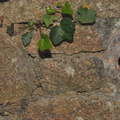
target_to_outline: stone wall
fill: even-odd
[[[33,37],[30,44],[26,47],[23,46],[22,38],[22,34],[28,30],[23,30],[19,32],[18,28],[22,26],[21,22],[29,22],[30,19],[37,21],[43,18],[46,12],[46,7],[48,6],[55,7],[60,0],[9,0],[4,2],[0,2],[0,20],[3,20],[4,24],[8,25],[12,22],[16,23],[15,26],[15,33],[13,36],[9,36],[6,32],[7,29],[5,25],[0,29],[0,99],[0,120],[119,120],[120,118],[120,46],[120,34],[119,36],[120,28],[120,5],[118,0],[71,0],[61,0],[62,5],[67,1],[72,1],[72,8],[74,12],[73,18],[75,17],[75,13],[78,9],[83,3],[87,4],[97,12],[96,21],[93,25],[84,26],[80,26],[76,23],[74,38],[72,43],[63,42],[58,46],[54,46],[53,49],[42,52],[39,51],[37,44],[40,39],[40,34],[38,30],[33,32]],[[43,33],[49,34],[49,30],[42,28]]]

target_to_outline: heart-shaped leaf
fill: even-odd
[[[29,23],[30,27],[34,25],[34,24],[33,20],[30,20]]]
[[[12,35],[14,31],[14,23],[11,23],[11,26],[7,26],[7,33],[10,35]]]
[[[50,34],[51,39],[52,41],[55,45],[59,43],[64,39],[71,41],[73,40],[73,35],[75,27],[75,23],[72,22],[70,18],[63,18],[60,23],[60,26],[55,26],[51,29]]]
[[[80,14],[79,21],[82,23],[93,23],[95,20],[96,13],[95,10],[91,9],[89,9],[85,7],[86,8],[82,8],[77,12]]]
[[[23,35],[22,36],[24,46],[26,46],[31,42],[32,34],[31,32],[27,32]]]
[[[53,23],[52,15],[45,14],[45,18],[44,16],[43,21],[45,23],[48,28],[50,24],[54,24]]]
[[[44,34],[41,35],[42,39],[40,41],[39,39],[38,46],[41,52],[42,51],[43,51],[47,49],[51,49],[52,47],[52,45],[49,39],[49,36]]]
[[[49,7],[47,7],[46,11],[47,9],[47,14],[50,14],[48,15],[55,13],[55,9],[52,9],[49,5]]]
[[[65,14],[73,15],[73,12],[71,8],[71,2],[66,2],[64,7],[62,7],[62,13]]]
[[[58,1],[57,6],[57,7],[61,7],[62,6],[60,1],[59,3]]]

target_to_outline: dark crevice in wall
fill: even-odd
[[[51,58],[49,59],[55,58],[68,57],[70,57],[82,54],[94,54],[98,53],[99,54],[105,51],[107,49],[103,49],[99,51],[81,51],[77,53],[71,54],[71,55],[64,53],[51,53],[50,51],[48,52],[44,51],[39,53],[39,57],[42,59],[44,59],[48,58],[46,59]],[[32,56],[31,54],[28,54],[28,56],[34,59],[36,56]]]
[[[10,1],[8,0],[0,0],[0,3]]]

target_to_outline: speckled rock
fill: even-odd
[[[26,96],[29,96],[32,92],[33,89],[34,91],[34,82],[33,84],[35,77],[34,79],[35,75],[33,68],[33,65],[28,58],[29,58],[26,53],[23,46],[21,39],[21,36],[19,35],[11,37],[6,33],[6,28],[4,25],[1,29],[0,27],[0,104],[3,104],[6,100],[17,101]]]
[[[27,108],[22,116],[22,119],[29,120],[60,120],[90,120],[88,119],[95,120],[115,120],[119,120],[120,118],[120,105],[119,101],[115,101],[114,97],[111,96],[107,97],[106,95],[102,95],[98,93],[96,94],[93,93],[89,94],[77,96],[75,95],[73,96],[55,96],[57,97],[47,96],[39,97],[39,100],[34,101],[36,102],[31,102]]]
[[[39,30],[33,31],[33,37],[30,44],[25,48],[23,44],[21,36],[28,30],[21,30],[18,34],[18,27],[25,26],[25,24],[20,24],[21,26],[17,23],[24,22],[28,22],[31,18],[35,21],[43,18],[46,12],[46,7],[50,5],[53,9],[58,1],[52,0],[21,0],[13,1],[15,0],[10,0],[2,3],[0,0],[0,21],[9,26],[11,22],[16,22],[15,27],[15,33],[10,37],[6,32],[6,27],[4,24],[0,31],[0,100],[0,120],[72,120],[120,120],[120,78],[119,74],[120,70],[120,51],[119,44],[120,38],[119,34],[120,22],[120,12],[120,5],[118,0],[78,0],[61,0],[62,4],[67,1],[71,1],[74,12],[73,18],[75,17],[75,13],[78,9],[83,3],[87,4],[92,8],[96,10],[97,14],[97,18],[95,24],[86,26],[80,26],[76,25],[75,30],[74,38],[72,43],[64,42],[59,46],[53,47],[53,49],[44,52],[40,52],[37,46],[38,40],[40,40],[40,35]],[[42,28],[43,33],[49,34],[49,30]]]
[[[51,53],[60,53],[69,55],[83,51],[89,51],[93,52],[98,51],[102,51],[102,50],[107,48],[107,46],[109,43],[109,38],[110,32],[113,28],[113,19],[96,19],[95,30],[93,26],[81,26],[83,27],[76,26],[73,42],[72,43],[64,42],[60,45],[50,50]],[[1,11],[4,16],[8,21],[9,22],[17,22],[15,23],[23,22],[27,22],[31,19],[36,20],[43,19],[44,15],[45,13],[46,15],[46,7],[49,5],[53,7],[55,7],[55,5],[60,1],[41,1],[29,0],[31,1],[17,0],[19,1],[10,0],[10,1],[2,3]],[[102,16],[102,18],[117,17],[118,17],[119,14],[119,6],[118,1],[107,1],[109,0],[102,1],[96,0],[98,1],[90,1],[86,0],[78,1],[74,1],[70,0],[72,3],[72,8],[74,12],[84,3],[88,4],[90,7],[96,10],[98,18]],[[38,48],[37,44],[40,39],[40,33],[38,32],[34,32],[31,44],[29,44],[26,48],[27,53],[32,55],[35,56],[38,54]],[[43,32],[49,34],[49,30],[43,29]],[[98,30],[100,29],[104,30],[102,32],[103,35],[101,35],[101,31]],[[61,1],[63,5],[63,3],[66,1]],[[116,9],[118,12],[115,12]],[[113,12],[114,12],[116,13],[114,15]],[[106,4],[103,3],[107,2],[106,3]],[[116,8],[113,7],[117,6],[116,7]],[[97,28],[97,33],[96,31]]]
[[[46,13],[46,8],[47,6],[56,7],[57,2],[61,1],[59,0],[41,0],[21,0],[13,1],[15,0],[10,0],[7,2],[0,3],[2,13],[3,11],[5,16],[9,21],[14,22],[23,22],[31,20],[29,19],[38,20],[43,18],[45,13]],[[119,17],[120,15],[120,5],[118,0],[91,0],[93,1],[87,0],[79,0],[81,1],[75,0],[61,0],[62,5],[63,4],[67,1],[73,2],[72,3],[72,8],[75,14],[75,11],[81,6],[83,5],[81,4],[88,4],[89,6],[97,11],[97,16],[99,17],[106,18],[115,17]]]
[[[108,46],[110,42],[111,38],[113,35],[112,31],[113,32],[116,28],[116,24],[115,26],[116,22],[115,23],[116,19],[114,18],[110,18],[102,19],[98,18],[97,20],[96,18],[96,23],[94,24],[94,28],[98,35],[98,37],[100,40],[100,42],[104,50],[107,49]],[[118,22],[119,24],[119,19]]]
[[[45,53],[50,52],[51,54],[53,53],[58,54],[62,54],[71,55],[82,52],[87,52],[87,51],[91,52],[102,51],[103,49],[102,44],[102,40],[100,43],[100,38],[99,40],[98,35],[93,26],[84,26],[80,27],[77,25],[76,25],[73,41],[74,42],[69,43],[68,41],[64,41],[58,46],[54,46],[53,44],[53,48],[49,51],[45,51]],[[34,55],[32,56],[37,56],[39,52],[38,53],[39,47],[38,49],[38,44],[37,44],[40,39],[40,35],[39,30],[37,32],[33,32],[33,36],[31,42],[26,48],[26,52],[29,54]],[[43,27],[43,33],[47,34],[48,36],[50,31],[51,30],[44,29]]]
[[[75,33],[74,34],[74,38],[72,43],[64,42],[59,46],[58,45],[55,49],[55,47],[49,51],[51,51],[51,53],[63,53],[69,55],[75,54],[76,53],[80,53],[81,51],[84,52],[85,50],[85,52],[89,51],[92,52],[99,51],[103,50],[103,48],[100,42],[100,38],[99,40],[98,35],[94,29],[94,27],[92,26],[84,26],[78,27],[80,26],[76,25]]]
[[[75,30],[73,41],[73,42],[70,43],[66,41],[64,41],[58,46],[53,46],[53,48],[48,51],[43,52],[43,54],[45,53],[58,54],[71,55],[76,54],[82,52],[99,52],[103,51],[107,48],[113,37],[114,35],[115,37],[117,31],[119,30],[120,26],[119,24],[120,20],[119,18],[115,18],[103,19],[97,18],[95,23],[92,27],[91,25],[85,26],[80,26],[76,25]],[[33,32],[33,36],[30,44],[25,48],[27,53],[32,55],[33,56],[38,56],[40,52],[37,44],[40,39],[40,34],[39,30]],[[42,32],[48,35],[49,35],[50,30],[43,28],[42,27]]]
[[[119,83],[120,83],[120,35],[119,34],[120,30],[117,30],[115,35],[112,39],[109,45],[108,46],[108,47],[104,53],[103,54],[104,58],[106,58],[107,65],[110,66],[107,68],[111,68],[108,70],[108,72],[112,77],[117,78],[119,79]]]
[[[50,49],[50,51],[45,51],[46,53],[48,52],[52,54],[60,54],[71,55],[82,52],[94,52],[99,51],[99,52],[104,50],[108,48],[107,47],[111,40],[111,38],[113,35],[112,31],[113,33],[117,27],[119,30],[119,18],[104,18],[106,19],[97,18],[95,23],[92,27],[92,25],[84,26],[80,26],[76,24],[75,31],[74,35],[73,42],[70,43],[66,41],[64,41],[58,46],[53,46],[53,49]],[[38,29],[36,32],[33,32],[33,37],[30,44],[26,47],[26,52],[31,55],[34,56],[38,55],[39,51],[38,45],[37,44],[40,39],[40,34]],[[42,27],[42,32],[48,35],[49,35],[50,30],[43,28]],[[55,23],[54,26],[56,25]]]
[[[90,91],[98,89],[100,89],[105,81],[104,68],[102,60],[96,57],[91,58],[87,57],[76,56],[72,57],[67,57],[57,58],[49,59],[51,58],[40,60],[42,61],[38,64],[41,69],[40,70],[40,80],[44,91],[48,92],[48,94],[58,94],[65,93],[69,91],[78,91],[83,92]]]

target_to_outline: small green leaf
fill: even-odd
[[[54,16],[53,20],[58,20],[58,17],[56,16]]]
[[[23,36],[22,34],[23,43],[25,47],[31,42],[32,34],[31,32],[26,32]]]
[[[55,12],[54,8],[53,10],[50,6],[48,7],[47,7],[46,11],[47,9],[47,14],[50,14],[48,15],[55,13]]]
[[[49,36],[44,34],[41,35],[42,39],[40,41],[39,39],[38,46],[41,51],[43,51],[47,49],[51,49],[52,47],[52,45],[49,39]]]
[[[71,2],[66,2],[65,5],[65,7],[62,7],[62,13],[65,14],[73,15],[73,12],[71,8]]]
[[[54,24],[53,23],[52,15],[45,14],[45,18],[44,16],[43,21],[45,23],[48,28],[50,24]]]
[[[72,22],[70,18],[63,18],[60,23],[60,26],[55,26],[51,29],[50,33],[50,37],[53,43],[56,45],[62,41],[64,39],[71,41],[73,40],[73,36],[75,27],[75,23]]]
[[[61,7],[62,6],[60,1],[59,3],[58,1],[57,6],[57,7]]]
[[[33,26],[34,24],[33,20],[30,20],[29,23],[30,26]]]
[[[80,14],[79,21],[82,23],[93,23],[95,21],[96,11],[92,9],[85,8],[81,8],[78,12]]]
[[[12,35],[14,31],[14,23],[11,23],[11,26],[7,26],[7,33],[10,35]]]

